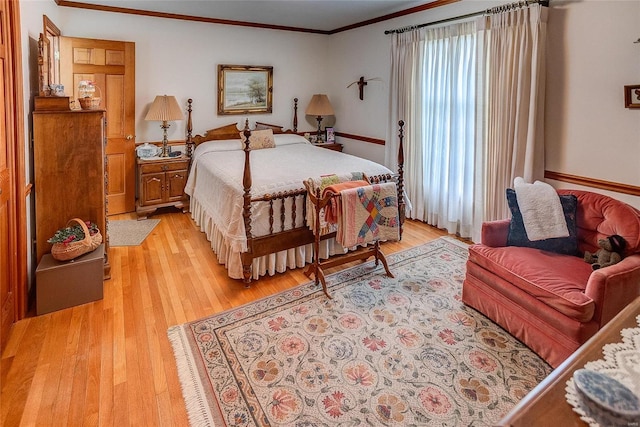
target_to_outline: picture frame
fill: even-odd
[[[624,85],[625,103],[625,108],[640,108],[640,84],[636,85]]]
[[[335,131],[333,127],[326,127],[325,130],[325,142],[328,143],[335,143]]]
[[[240,115],[264,113],[272,113],[273,87],[273,67],[267,66],[233,65],[219,64],[218,69],[218,115]]]

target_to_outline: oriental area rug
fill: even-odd
[[[168,334],[173,347],[189,419],[193,426],[432,426],[487,426],[496,423],[529,391],[551,372],[551,368],[535,354],[492,322],[460,301],[467,251],[463,243],[446,237],[387,257],[394,278],[387,277],[382,266],[375,267],[372,261],[326,276],[331,300],[312,282],[210,317],[169,328]]]

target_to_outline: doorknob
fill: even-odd
[[[131,140],[133,139],[133,135],[127,135],[126,138],[126,140]]]

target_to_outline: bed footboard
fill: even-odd
[[[314,242],[314,235],[307,225],[296,227],[297,212],[296,203],[297,199],[302,197],[302,219],[306,218],[306,203],[307,191],[303,188],[296,190],[265,195],[254,199],[251,198],[251,172],[249,140],[251,133],[246,122],[244,132],[244,149],[245,157],[243,177],[243,218],[245,226],[247,245],[247,251],[241,254],[243,270],[243,281],[247,287],[251,281],[253,259],[258,257],[312,243]],[[404,137],[403,133],[404,121],[399,121],[399,130],[398,171],[397,175],[386,174],[367,177],[373,183],[386,182],[395,179],[397,184],[398,198],[398,205],[400,220],[400,238],[402,238],[403,226],[405,215],[403,165],[404,161],[403,142]],[[253,237],[251,225],[251,210],[253,202],[269,202],[269,234],[265,236]],[[286,202],[292,199],[292,209],[288,219],[285,212]],[[331,234],[322,238],[332,238]],[[276,216],[279,212],[279,218],[276,222]],[[286,229],[289,224],[291,229]]]

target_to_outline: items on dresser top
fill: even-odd
[[[160,147],[151,144],[147,142],[141,145],[136,148],[136,153],[138,157],[143,159],[155,157],[159,156],[162,150]]]
[[[579,407],[581,411],[586,411],[581,407],[586,407],[608,420],[617,420],[622,423],[640,419],[640,400],[636,394],[630,389],[612,376],[605,373],[589,369],[582,368],[576,371],[573,376],[573,381],[574,389],[577,393],[572,395],[576,402],[574,406]],[[622,373],[624,376],[630,378],[630,375]],[[573,391],[567,391],[569,395]]]

